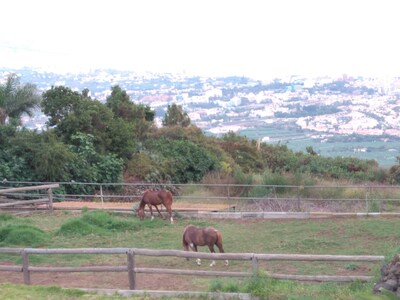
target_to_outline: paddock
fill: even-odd
[[[28,285],[32,284],[32,276],[40,278],[42,273],[58,273],[97,272],[125,272],[129,283],[128,289],[133,290],[137,289],[137,285],[136,280],[137,274],[167,274],[171,275],[237,277],[250,277],[256,274],[260,271],[259,263],[262,261],[291,261],[314,262],[380,262],[384,261],[384,256],[350,255],[320,255],[286,254],[248,253],[212,253],[190,252],[178,250],[163,250],[128,248],[90,248],[60,249],[16,248],[0,248],[0,253],[7,254],[21,255],[22,265],[0,265],[0,272],[18,272],[23,279],[23,283]],[[251,266],[252,272],[213,271],[189,269],[175,269],[159,267],[160,268],[148,268],[138,266],[136,260],[137,256],[190,258],[193,259],[197,258],[213,260],[247,261]],[[98,254],[115,255],[126,254],[126,265],[79,266],[69,267],[31,266],[29,258],[34,255],[59,255],[61,254],[85,254],[94,255]],[[374,278],[369,274],[354,276],[303,275],[293,275],[289,274],[269,273],[270,278],[289,280],[321,282],[335,282],[370,281]]]

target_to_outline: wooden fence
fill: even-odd
[[[246,253],[215,253],[189,252],[178,250],[161,250],[130,248],[87,248],[65,249],[10,248],[0,248],[0,253],[17,254],[21,255],[22,261],[22,266],[0,265],[0,271],[22,272],[25,284],[31,284],[31,273],[50,272],[127,272],[129,283],[129,289],[136,290],[136,273],[183,275],[204,276],[241,277],[250,277],[257,273],[259,269],[259,261],[305,261],[314,262],[318,261],[323,262],[357,262],[361,261],[370,262],[378,262],[384,260],[384,256],[357,256],[335,255],[315,255],[293,254],[268,254]],[[167,257],[196,258],[218,260],[228,260],[247,261],[251,262],[252,268],[252,272],[206,271],[183,269],[155,268],[141,268],[137,266],[135,259],[138,255],[147,256]],[[58,254],[126,254],[127,258],[127,265],[113,266],[96,266],[74,267],[47,267],[31,266],[29,262],[29,255],[39,255]],[[304,275],[274,274],[270,274],[271,278],[303,281],[332,282],[369,281],[374,277],[370,276],[339,276],[317,275]]]
[[[47,190],[47,197],[39,199],[32,200],[28,200],[8,201],[5,203],[0,203],[0,208],[8,208],[12,207],[21,206],[43,204],[47,204],[49,210],[53,212],[53,197],[52,188],[58,188],[60,184],[49,184],[47,185],[42,185],[22,187],[4,189],[0,189],[0,195],[5,195],[10,196],[14,195],[11,193],[16,193],[28,191],[32,191],[36,190],[38,191],[43,190]],[[24,197],[25,196],[17,195],[20,197]]]

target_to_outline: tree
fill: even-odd
[[[92,134],[95,138],[95,143],[98,150],[105,152],[112,143],[112,138],[109,134],[108,130],[114,117],[113,112],[106,105],[95,99],[89,98],[89,90],[85,89],[80,93],[63,86],[58,86],[50,89],[43,93],[43,98],[42,105],[43,111],[49,118],[47,125],[54,126],[58,135],[63,136],[65,142],[69,143],[72,136],[78,133]]]
[[[306,148],[306,152],[311,155],[318,155],[317,151],[316,153],[312,146],[307,146]]]
[[[135,121],[145,121],[152,122],[154,121],[155,113],[150,107],[142,104],[136,104],[132,102],[129,96],[125,90],[123,90],[120,86],[116,85],[111,88],[111,95],[107,97],[106,101],[106,105],[113,111],[116,116],[121,118],[128,122]]]
[[[167,111],[163,120],[162,123],[165,126],[175,126],[188,127],[191,123],[191,122],[190,118],[186,112],[184,112],[181,105],[176,105],[175,103],[171,105],[168,105]]]
[[[160,177],[169,178],[176,183],[199,182],[205,174],[216,169],[217,163],[214,156],[209,153],[207,149],[190,141],[184,140],[171,140],[167,138],[159,138],[161,139],[149,141],[147,144],[150,154],[151,159],[155,162],[155,168],[152,173],[161,173],[166,172]],[[151,178],[152,174],[146,177],[154,181],[155,178]]]
[[[15,74],[10,74],[7,78],[5,83],[0,85],[0,125],[6,124],[7,118],[18,120],[19,124],[20,122],[21,115],[25,113],[29,116],[32,117],[35,109],[39,107],[41,101],[41,97],[37,90],[36,86],[32,84],[20,84],[19,77]]]
[[[78,104],[82,96],[78,92],[74,91],[67,87],[61,86],[56,87],[52,86],[51,89],[43,93],[43,100],[41,104],[43,113],[49,117],[48,124],[50,126],[56,126],[60,124],[75,108]]]
[[[106,102],[106,106],[111,109],[116,117],[122,119],[123,121],[133,125],[135,135],[139,140],[143,140],[148,132],[154,124],[155,112],[148,106],[141,104],[136,104],[132,102],[128,94],[117,85],[112,87],[111,91],[111,95],[107,97]]]

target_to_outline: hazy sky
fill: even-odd
[[[399,0],[200,0],[20,0],[6,0],[1,4],[0,33],[0,67],[19,67],[23,66],[40,67],[50,70],[72,71],[106,67],[136,71],[185,72],[189,74],[212,75],[244,75],[258,78],[293,74],[310,75],[340,74],[361,75],[400,75]]]

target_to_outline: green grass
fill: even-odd
[[[209,220],[177,218],[173,226],[166,220],[156,218],[152,221],[148,218],[142,221],[132,215],[119,215],[107,213],[102,210],[77,214],[58,212],[51,214],[34,214],[23,217],[10,217],[0,213],[0,232],[5,229],[26,224],[47,235],[46,248],[83,248],[102,247],[106,248],[117,247],[163,249],[182,249],[181,240],[183,229],[189,223],[199,226],[214,226],[222,232],[225,252],[317,254],[346,255],[385,255],[389,261],[400,250],[398,242],[400,238],[400,218],[368,218],[289,220],[225,220],[213,219]],[[362,299],[357,297],[372,290],[373,283],[329,284],[315,284],[273,280],[267,277],[253,280],[267,281],[269,288],[258,292],[268,295],[269,299]],[[380,263],[348,262],[325,263],[287,262],[260,262],[260,270],[273,273],[281,273],[315,275],[321,274],[334,275],[339,273],[354,274],[363,270],[369,275],[379,277]],[[77,266],[82,265],[126,265],[126,255],[29,255],[31,265]],[[245,292],[249,290],[248,286],[255,283],[236,278],[217,281],[208,277],[197,278],[191,275],[187,280],[193,284],[193,290],[201,290],[208,286],[210,290],[233,291]],[[196,268],[193,260],[188,261],[177,258],[151,257],[139,256],[135,259],[139,267],[159,267],[183,269]],[[228,271],[251,271],[251,262],[231,261]],[[20,255],[7,255],[1,254],[0,260],[21,264]],[[28,239],[17,247],[35,247]],[[1,247],[15,247],[14,243],[7,244],[7,240],[3,240]],[[223,264],[217,262],[216,270],[227,271]],[[201,268],[205,270],[212,270],[205,261]],[[200,247],[198,251],[209,252],[205,247]],[[292,298],[297,294],[300,298]]]

